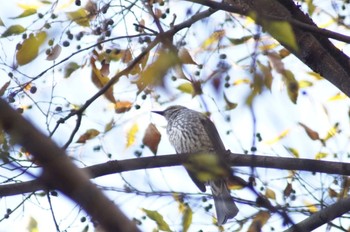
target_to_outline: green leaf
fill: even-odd
[[[10,26],[7,30],[5,30],[1,36],[2,37],[7,37],[13,35],[15,35],[23,33],[25,30],[26,32],[26,28],[22,27],[24,26],[18,25],[14,25]]]
[[[239,45],[244,43],[250,39],[254,37],[251,35],[247,36],[244,36],[240,38],[236,39],[232,38],[228,38],[230,42],[234,45]]]
[[[80,67],[77,63],[73,62],[71,62],[67,64],[64,69],[64,78],[66,78],[70,77],[71,74]]]
[[[42,45],[46,38],[46,32],[40,32],[35,35],[30,35],[29,38],[25,39],[18,50],[16,54],[16,58],[18,65],[24,65],[30,62],[36,58],[38,54],[39,48]]]
[[[0,26],[5,26],[1,18],[0,19]]]
[[[37,10],[33,8],[29,8],[31,9],[27,9],[24,11],[19,15],[15,17],[11,17],[11,19],[14,19],[23,18],[37,13]]]
[[[164,221],[163,216],[156,211],[148,210],[143,208],[142,210],[146,213],[147,217],[148,217],[152,220],[155,221],[159,229],[160,230],[164,231],[171,232],[171,230],[168,224]]]
[[[290,23],[289,23],[285,21],[263,21],[262,25],[266,31],[278,41],[283,44],[286,45],[294,50],[298,51],[298,47],[294,33]]]
[[[314,12],[316,8],[317,7],[313,4],[313,0],[306,0],[306,1],[308,8],[308,13],[311,17]]]
[[[83,8],[81,8],[75,11],[69,12],[66,13],[67,17],[79,25],[85,27],[89,27],[90,25],[90,19],[89,19],[87,11]]]

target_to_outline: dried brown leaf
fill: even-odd
[[[150,123],[147,128],[146,130],[142,141],[144,145],[146,145],[156,156],[157,152],[158,146],[161,139],[161,134],[153,123]]]

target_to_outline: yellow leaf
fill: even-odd
[[[176,88],[179,90],[184,93],[187,93],[193,95],[194,93],[194,89],[192,83],[188,82],[181,84]]]
[[[111,121],[105,125],[104,133],[105,132],[106,132],[110,131],[113,127],[115,123],[113,119],[111,119]]]
[[[27,226],[27,231],[30,232],[39,232],[38,224],[36,220],[32,217],[31,216]]]
[[[289,70],[284,70],[283,75],[284,78],[282,79],[285,81],[287,88],[287,92],[290,99],[294,104],[296,104],[298,96],[299,90],[299,85],[295,78],[293,73]]]
[[[266,188],[265,192],[265,196],[268,198],[275,200],[276,200],[276,196],[275,192],[271,189],[270,188]]]
[[[43,2],[38,0],[24,0],[17,2],[17,5],[21,8],[25,10],[30,9],[37,9],[43,6]]]
[[[161,135],[160,133],[153,123],[150,123],[147,128],[146,130],[142,141],[144,145],[146,145],[152,151],[155,156],[157,153],[158,146],[161,139]]]
[[[184,211],[184,195],[179,193],[174,192],[172,195],[175,201],[179,203],[179,211],[182,212]]]
[[[267,141],[265,141],[265,143],[271,145],[276,143],[282,139],[286,136],[287,136],[290,131],[290,129],[285,129],[287,130],[282,131],[282,133],[277,136],[277,137]]]
[[[89,19],[87,11],[83,8],[81,8],[75,11],[69,12],[66,13],[66,14],[68,18],[76,23],[81,26],[85,27],[89,27],[90,25],[90,19]]]
[[[15,17],[11,17],[11,19],[14,19],[26,17],[37,13],[37,10],[34,8],[30,8],[25,10],[21,13],[21,14]]]
[[[215,42],[219,41],[225,34],[225,30],[219,30],[214,32],[201,44],[201,48],[205,48],[204,49],[211,45]]]
[[[311,81],[303,80],[299,81],[298,82],[299,88],[304,88],[312,86],[313,84]]]
[[[138,125],[136,122],[129,130],[127,133],[127,141],[126,148],[128,148],[134,144],[136,139],[136,135],[139,129]]]
[[[183,213],[182,222],[182,229],[183,227],[182,231],[187,232],[189,228],[192,223],[192,219],[193,213],[192,209],[186,204],[185,207],[185,209]]]
[[[262,228],[266,223],[271,216],[269,212],[265,211],[259,211],[255,216],[252,222],[247,231],[248,232],[258,232],[262,231]]]
[[[100,132],[98,130],[94,129],[88,129],[84,134],[80,136],[77,142],[78,143],[85,143],[86,141],[94,138],[98,135],[99,135]]]
[[[299,158],[300,157],[299,154],[298,150],[294,148],[288,147],[285,148],[296,158]]]
[[[21,34],[22,33],[27,29],[20,25],[13,25],[6,29],[5,32],[2,33],[1,37],[7,37],[13,35]]]
[[[156,61],[149,65],[145,69],[140,75],[139,79],[136,82],[137,85],[140,93],[143,89],[149,86],[154,86],[163,85],[163,80],[168,70],[180,62],[177,56],[171,52],[168,52],[162,51],[157,58]]]
[[[92,58],[90,60],[91,68],[92,66],[91,79],[92,81],[95,85],[99,89],[105,86],[110,80],[110,78],[109,77],[104,75],[104,72],[107,72],[103,70],[104,66],[103,64],[100,70],[96,67],[95,60],[96,59]],[[116,101],[113,94],[113,86],[111,86],[104,94],[104,95],[107,99],[113,103],[116,103]]]
[[[322,159],[328,156],[328,154],[323,152],[320,152],[315,155],[315,159],[318,160]]]
[[[326,28],[334,24],[335,23],[339,23],[336,21],[337,19],[333,17],[329,17],[329,20],[322,23],[317,26],[320,28]]]
[[[264,44],[260,46],[259,47],[260,50],[263,51],[269,51],[279,46],[280,46],[280,44],[276,42],[274,43]]]
[[[341,93],[337,93],[337,94],[328,99],[328,101],[334,101],[348,99],[348,98],[345,94]]]
[[[47,35],[46,32],[39,32],[39,33],[35,35],[31,35],[25,40],[24,40],[16,54],[16,58],[18,65],[24,65],[30,62],[36,58],[38,54],[39,50],[39,47],[42,45],[45,40]]]
[[[159,230],[170,232],[171,232],[169,225],[166,223],[162,215],[156,211],[148,210],[144,208],[141,209],[146,213],[147,217],[154,221],[157,225]]]
[[[246,26],[250,25],[255,24],[255,20],[254,19],[256,16],[253,17],[253,15],[256,15],[254,14],[245,18],[247,19],[245,21],[244,26]]]
[[[75,1],[76,0],[67,0],[65,1],[59,1],[57,7],[57,9],[62,10],[67,8],[71,6]]]
[[[0,26],[5,26],[5,24],[4,24],[2,19],[0,17]]]
[[[315,72],[310,72],[312,71],[306,73],[310,75],[313,77],[317,80],[323,80],[324,78],[319,74]]]
[[[252,83],[251,82],[249,79],[245,78],[241,79],[239,79],[233,82],[233,85],[248,84]]]
[[[94,75],[92,75],[92,82],[97,86],[95,87],[101,88],[107,83],[108,83],[110,79],[108,78],[110,77],[104,76],[101,72],[101,70],[97,69],[95,65],[92,65],[92,71]]]
[[[314,213],[318,212],[318,208],[315,206],[316,205],[309,202],[306,200],[304,200],[304,204],[307,208],[309,212]]]
[[[326,136],[322,139],[323,142],[328,140],[329,139],[333,137],[338,133],[339,133],[339,124],[337,123],[335,123],[334,126],[329,129]]]

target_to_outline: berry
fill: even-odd
[[[35,92],[36,94],[37,88],[36,86],[32,86],[30,89],[30,93],[34,94]]]
[[[69,41],[64,41],[62,45],[65,47],[68,47],[70,45]]]

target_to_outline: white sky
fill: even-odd
[[[322,138],[335,122],[340,122],[344,135],[349,135],[348,122],[349,100],[329,101],[339,91],[325,80],[316,82],[312,88],[305,89],[306,95],[299,94],[298,105],[292,104],[287,96],[284,85],[279,74],[274,73],[275,80],[271,92],[266,91],[254,101],[254,109],[257,116],[257,131],[261,133],[264,141],[258,144],[258,154],[288,156],[285,146],[298,148],[301,158],[314,158],[315,154],[320,151],[339,154],[337,160],[346,162],[349,145],[348,136],[338,136],[327,144],[327,148],[322,148],[320,143],[310,141],[302,128],[296,124],[301,122],[318,131]],[[164,109],[166,105],[160,106],[148,97],[145,101],[137,99],[142,107],[137,111],[133,109],[128,114],[116,115],[113,111],[109,102],[102,97],[95,102],[86,112],[79,134],[92,127],[103,132],[105,124],[114,118],[119,126],[108,133],[93,140],[82,146],[72,145],[67,152],[70,156],[82,160],[81,166],[94,164],[108,161],[107,156],[101,152],[97,153],[91,152],[94,146],[102,144],[104,151],[112,154],[112,159],[134,158],[133,151],[139,149],[138,145],[142,139],[143,132],[149,122],[155,123],[162,133],[162,139],[157,155],[175,153],[167,139],[164,128],[166,121],[150,113],[151,109]],[[176,102],[197,110],[203,110],[201,103],[205,102],[212,113],[212,120],[216,123],[226,147],[233,152],[241,153],[251,148],[253,125],[250,111],[243,103],[230,113],[218,110],[222,103],[210,87],[204,87],[205,95],[201,98],[184,94],[177,98]],[[123,173],[122,177],[138,189],[144,191],[176,191],[192,193],[198,192],[182,167],[175,167]],[[140,218],[143,214],[141,208],[159,210],[173,229],[180,230],[181,216],[171,197],[161,197],[153,196],[145,198],[134,194],[119,194],[114,191],[106,191],[109,197],[130,217]],[[82,104],[98,90],[90,81],[90,69],[75,72],[68,80],[61,78],[60,73],[50,74],[48,80],[43,84],[41,80],[36,83],[40,88],[46,90],[32,96],[34,100],[48,99],[51,82],[56,83],[55,96],[63,95],[75,104]],[[39,222],[39,231],[55,231],[46,197],[31,198],[30,202],[10,216],[10,219],[0,222],[0,231],[24,231],[30,217],[34,217]],[[68,231],[81,231],[85,224],[78,221],[84,213],[78,215],[77,208],[60,194],[60,197],[52,197],[53,207],[61,229],[68,228]],[[242,69],[235,62],[253,51],[253,42],[246,45],[224,50],[228,54],[235,54],[228,62],[232,65],[231,74],[231,81],[250,77],[246,69]],[[279,182],[276,178],[288,176],[288,171],[259,170],[259,177],[267,183],[259,183],[259,187],[265,185],[277,192],[277,202],[284,204],[283,196],[279,192],[286,182]],[[308,68],[292,56],[283,60],[287,69],[292,70],[297,79],[314,81],[313,77],[306,74]],[[211,230],[209,217],[200,218],[204,211],[199,196],[191,205],[194,212],[200,212],[194,215],[194,223],[191,227],[192,232],[206,224]],[[203,40],[211,33],[210,28],[203,30],[201,24],[196,24],[189,32],[190,37],[198,39],[188,41],[187,47],[191,51]],[[6,18],[16,16],[21,12],[12,1],[1,0],[0,16],[7,26],[14,22]],[[114,95],[123,100],[134,101],[134,88],[125,78],[116,85]],[[234,102],[242,103],[250,88],[246,84],[227,90],[227,96]],[[36,75],[53,63],[39,58],[32,63],[22,68],[23,72]],[[75,124],[75,118],[70,120],[58,130],[54,138],[59,145],[63,145]],[[94,180],[101,186],[121,188],[123,181],[120,175],[112,175]],[[202,76],[209,75],[216,65],[207,61],[213,61],[215,54],[199,54],[192,54],[196,62],[206,64],[209,70],[203,70]],[[140,128],[134,148],[125,148],[125,134],[136,122]],[[42,122],[46,118],[35,109],[26,111],[25,116],[44,131],[46,127]],[[23,196],[0,198],[0,209],[12,208],[22,200]],[[1,49],[9,54],[7,58],[12,58],[14,38],[0,40]],[[316,179],[330,183],[332,179],[325,175],[312,176],[308,173],[301,173],[304,180],[314,184]],[[253,208],[247,205],[241,204],[238,220],[251,215]],[[254,200],[254,196],[247,190],[232,191],[234,196]],[[283,130],[290,130],[288,136],[276,144],[269,144],[265,142],[276,138]],[[243,30],[238,27],[229,32],[228,37],[240,37]],[[299,206],[304,199],[309,199],[306,192],[298,192],[298,201],[294,204]],[[214,25],[222,19],[225,13],[217,13],[209,24]],[[156,226],[149,220],[144,220],[141,229],[147,230]],[[55,25],[49,36],[60,33],[60,25]],[[64,49],[59,58],[67,57],[73,51]],[[163,92],[162,101],[168,101],[172,95]],[[276,226],[281,226],[278,215],[269,220],[276,221]],[[178,7],[186,3],[175,1],[171,6]],[[195,68],[188,65],[185,70],[191,73]],[[238,172],[249,173],[249,169],[239,168]],[[226,123],[224,117],[231,115],[231,122]],[[17,104],[27,104],[31,102],[24,99]],[[0,87],[9,79],[3,78],[0,82]],[[1,67],[2,75],[6,75],[7,70]],[[52,119],[51,126],[55,124],[58,116]],[[349,46],[343,46],[344,51],[349,52]],[[62,103],[62,99],[56,98],[55,103]],[[192,34],[193,30],[198,33],[195,38]],[[176,87],[179,82],[168,84]],[[233,130],[228,136],[225,130]],[[31,18],[22,20],[27,24]],[[144,155],[152,155],[145,150]],[[325,226],[318,230],[324,232]],[[235,225],[233,220],[228,226]],[[72,60],[79,60],[78,56]],[[301,219],[297,216],[296,221]]]

